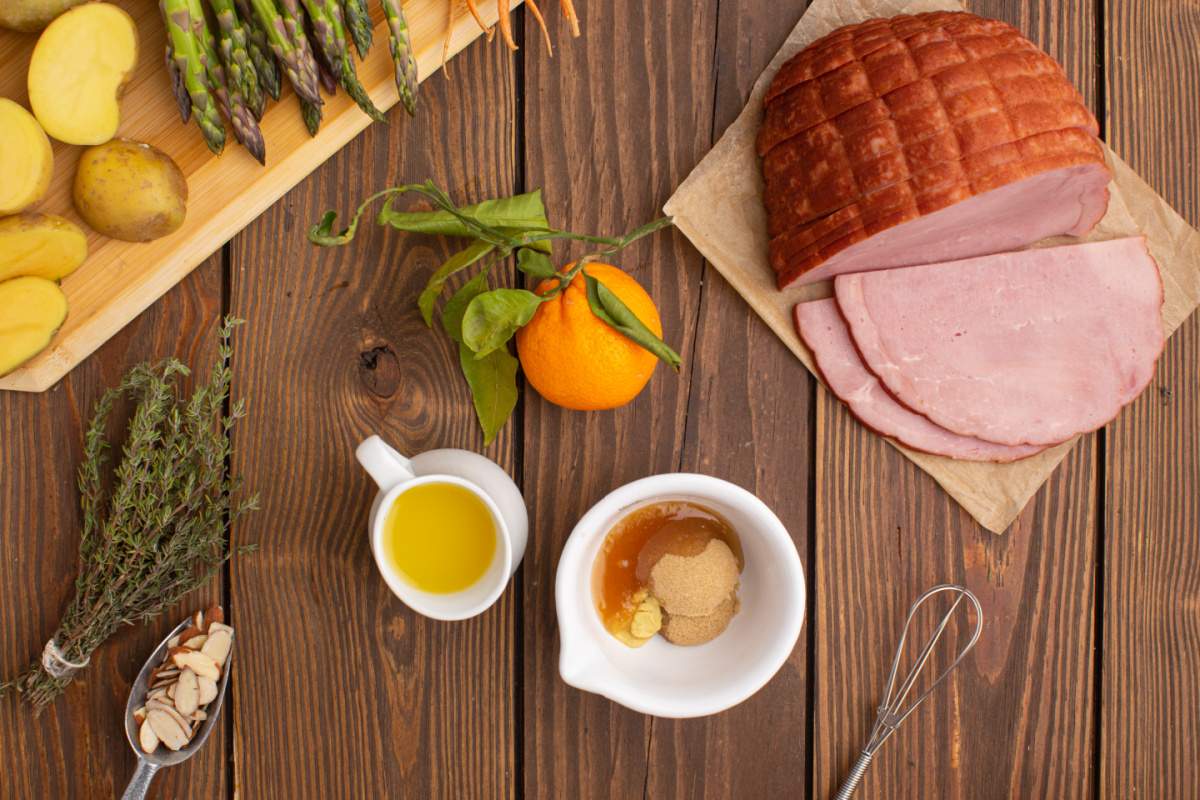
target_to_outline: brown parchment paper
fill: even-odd
[[[762,180],[753,142],[761,119],[762,96],[779,66],[807,44],[838,27],[872,17],[937,10],[960,10],[962,6],[952,0],[815,0],[753,88],[745,109],[667,202],[665,209],[680,229],[814,374],[813,359],[793,328],[791,309],[798,302],[831,294],[828,283],[777,291],[767,257],[766,215],[761,199]],[[1088,239],[1104,239],[1144,233],[1162,274],[1165,296],[1163,318],[1169,336],[1200,303],[1200,234],[1189,225],[1126,164],[1105,147],[1114,176],[1108,213]],[[888,441],[927,472],[984,527],[997,533],[1004,532],[1074,444],[1072,440],[1030,458],[1010,464],[962,462],[915,451]]]

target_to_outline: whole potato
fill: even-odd
[[[143,242],[159,238],[177,230],[185,220],[188,190],[185,177],[172,159],[156,147],[126,139],[115,139],[107,143],[87,148],[80,156],[73,188],[74,203],[79,214],[94,230],[115,239]]]
[[[35,32],[43,29],[57,16],[64,11],[83,2],[85,0],[0,0],[0,27],[26,32]]]

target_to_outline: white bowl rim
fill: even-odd
[[[807,591],[803,569],[797,549],[782,521],[760,498],[738,485],[717,477],[696,473],[677,472],[648,476],[623,485],[603,497],[582,516],[570,534],[560,557],[556,574],[555,596],[560,642],[560,675],[567,684],[586,691],[598,693],[619,704],[641,713],[667,718],[684,718],[705,716],[721,712],[741,703],[756,693],[774,677],[791,655],[799,638],[806,612]],[[655,697],[652,692],[604,689],[590,686],[578,686],[563,672],[567,645],[578,637],[595,636],[596,632],[609,637],[589,603],[596,626],[589,631],[571,630],[577,620],[567,618],[576,607],[576,587],[567,580],[568,571],[577,576],[582,568],[590,587],[592,565],[582,563],[592,544],[609,531],[601,525],[627,508],[661,497],[665,498],[689,496],[702,500],[708,498],[737,507],[758,516],[760,533],[779,556],[789,584],[793,587],[792,596],[785,602],[796,610],[787,616],[771,645],[758,653],[751,667],[726,689],[684,702]]]

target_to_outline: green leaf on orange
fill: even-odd
[[[469,304],[462,320],[463,341],[475,353],[477,358],[482,358],[504,346],[520,328],[529,322],[545,298],[526,290],[502,288],[478,294]]]
[[[485,356],[479,357],[464,343],[459,343],[459,360],[461,368],[471,390],[474,408],[484,435],[485,446],[491,443],[510,417],[518,399],[516,379],[518,360],[503,347],[492,351]]]
[[[452,276],[482,259],[495,250],[495,246],[486,242],[476,241],[464,249],[454,254],[441,265],[430,278],[418,299],[418,305],[426,325],[432,327],[433,311],[437,300],[440,296],[447,280]]]
[[[654,355],[677,371],[681,365],[681,359],[678,354],[643,324],[620,298],[585,270],[586,289],[589,306],[593,314],[611,327]]]

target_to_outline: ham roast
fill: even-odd
[[[798,332],[815,357],[818,369],[826,384],[864,425],[911,448],[963,460],[1005,462],[1027,457],[1043,449],[1037,446],[1007,446],[952,433],[902,405],[887,393],[876,376],[866,368],[851,338],[849,330],[833,298],[797,304],[794,314]]]
[[[758,144],[764,170],[764,203],[768,212],[771,262],[780,288],[796,280],[810,282],[849,272],[955,259],[1022,247],[1049,235],[1086,233],[1106,211],[1109,174],[1095,135],[1097,124],[1059,65],[1007,24],[960,12],[937,12],[867,22],[839,29],[801,51],[781,68],[768,90]]]
[[[842,275],[835,280],[836,300],[864,363],[897,401],[951,433],[1011,446],[1054,444],[1103,426],[1148,386],[1164,341],[1161,313],[1163,294],[1159,271],[1141,236],[1121,239],[1007,253],[933,265]]]

